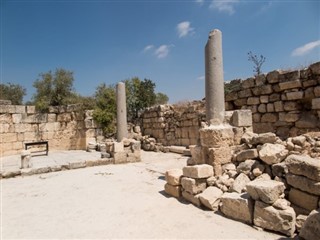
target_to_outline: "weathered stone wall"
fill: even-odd
[[[312,131],[320,131],[320,62],[310,65],[307,69],[286,72],[277,70],[259,76],[254,78],[249,78],[245,80],[234,80],[225,84],[226,96],[226,110],[251,109],[253,116],[253,131],[257,133],[273,132],[282,138],[293,137]],[[201,127],[201,122],[205,122],[205,105],[204,101],[196,101],[188,103],[173,105],[166,105],[149,108],[141,115],[142,129],[143,135],[149,135],[155,138],[164,145],[180,145],[184,146],[196,144],[199,138],[199,130]]]
[[[290,136],[296,136],[311,131],[319,131],[320,127],[320,62],[310,65],[307,69],[286,72],[277,70],[259,76],[254,78],[249,78],[245,80],[235,80],[225,85],[228,92],[225,97],[227,110],[242,109],[250,109],[253,114],[253,129],[255,133],[274,132],[279,136],[283,138]]]
[[[34,106],[14,105],[0,105],[0,156],[18,154],[24,149],[24,143],[36,141],[49,141],[49,150],[69,150],[86,149],[87,142],[97,139],[95,137],[102,135],[102,131],[98,127],[92,117],[92,111],[83,111],[75,105],[56,107],[50,107],[49,112],[47,113],[37,113]]]
[[[142,115],[142,129],[143,135],[149,135],[157,139],[157,141],[165,145],[177,145],[186,146],[196,144],[199,138],[199,131],[202,121],[205,121],[205,114],[204,103],[200,101],[195,102],[176,105],[162,105],[146,109]]]

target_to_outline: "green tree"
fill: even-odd
[[[115,132],[115,128],[116,108],[116,104],[115,87],[111,85],[109,86],[108,86],[104,83],[99,85],[96,89],[95,96],[94,95],[95,101],[95,106],[93,114],[94,119],[99,123],[101,124],[105,133],[106,134],[110,136],[114,134]]]
[[[155,104],[159,105],[163,104],[167,104],[169,100],[168,96],[165,94],[160,92],[156,94],[156,97]]]
[[[135,77],[134,78],[127,80],[124,81],[126,85],[127,108],[128,115],[128,119],[131,120],[138,117],[139,111],[140,111],[155,104],[156,99],[156,95],[154,91],[156,85],[153,81],[149,79],[144,79],[142,82],[139,78]]]
[[[70,97],[73,93],[73,81],[74,83],[73,72],[60,68],[53,73],[50,70],[49,72],[40,74],[40,78],[35,81],[33,85],[36,89],[36,92],[33,97],[33,101],[37,108],[42,111],[48,109],[49,106],[56,106],[70,104]]]
[[[10,100],[14,105],[22,105],[23,103],[23,98],[26,94],[26,89],[20,85],[18,84],[8,83],[6,84],[0,84],[0,99],[6,100]]]

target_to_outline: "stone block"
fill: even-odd
[[[260,102],[263,103],[268,103],[269,101],[269,96],[267,95],[264,95],[260,96]]]
[[[206,207],[214,211],[217,211],[219,207],[220,199],[223,193],[219,188],[215,187],[207,187],[203,192],[199,194],[200,202]]]
[[[265,85],[258,86],[252,89],[253,94],[256,96],[264,95],[267,94],[271,94],[273,91],[272,86],[269,84]]]
[[[241,84],[242,89],[246,89],[251,88],[255,86],[254,78],[249,78],[247,79],[242,81]]]
[[[312,158],[308,156],[294,155],[290,155],[286,158],[285,162],[287,166],[290,173],[304,176],[312,180],[319,182],[320,180],[320,163],[319,159]]]
[[[274,93],[269,96],[269,101],[267,102],[275,102],[281,100],[280,94],[278,93]]]
[[[194,205],[198,207],[202,206],[201,205],[200,198],[199,200],[199,195],[193,195],[185,191],[182,191],[182,194],[183,198],[190,202]]]
[[[276,134],[275,134],[271,132],[266,132],[268,133],[263,133],[256,135],[253,136],[252,140],[252,144],[256,145],[260,144],[271,143],[275,143],[277,140],[277,138]]]
[[[272,173],[273,175],[278,177],[282,177],[286,176],[287,173],[288,175],[288,169],[285,163],[286,162],[279,162],[281,163],[274,164],[270,167],[272,167]]]
[[[258,106],[257,111],[261,113],[265,113],[266,111],[266,104],[262,103],[264,104],[261,104]]]
[[[255,160],[247,159],[249,160],[245,160],[245,161],[240,163],[237,167],[237,172],[239,173],[243,173],[247,175],[249,175],[249,174],[252,170],[254,165],[255,165],[259,162]]]
[[[298,121],[300,117],[300,113],[291,112],[287,113],[284,113],[280,112],[279,115],[279,121],[287,122],[290,123]]]
[[[292,100],[296,100],[303,99],[304,95],[304,92],[302,91],[296,91],[294,92],[290,92],[286,93],[286,96],[288,101]]]
[[[299,80],[293,80],[295,81],[281,82],[279,84],[280,90],[284,90],[296,88],[301,88],[302,86],[301,81]]]
[[[283,104],[283,102],[281,101],[277,101],[275,102],[274,103],[274,108],[275,112],[280,112],[284,111]]]
[[[287,174],[286,177],[287,183],[292,186],[296,188],[309,193],[312,194],[320,196],[320,182],[315,181],[302,176],[291,174]]]
[[[247,104],[247,98],[239,98],[235,100],[234,103],[237,107],[241,107]]]
[[[319,109],[320,109],[320,98],[314,98],[316,99],[312,99],[312,109],[316,110]]]
[[[114,159],[115,164],[117,164],[126,163],[127,161],[127,153],[125,152],[114,152],[112,155]]]
[[[302,226],[299,236],[306,240],[312,240],[319,239],[320,233],[320,209],[316,209],[318,210],[314,210],[309,214],[304,223]]]
[[[181,186],[174,186],[167,183],[166,183],[164,187],[166,193],[172,196],[177,198],[181,197]]]
[[[233,112],[232,119],[232,125],[238,127],[245,127],[252,126],[252,112],[249,110],[236,110]]]
[[[195,179],[186,177],[182,177],[181,180],[181,184],[184,190],[191,194],[195,195],[202,192],[206,189],[206,179]]]
[[[180,169],[172,169],[167,171],[166,171],[165,175],[165,179],[170,185],[175,186],[181,185],[181,179],[183,175],[183,171]]]
[[[253,201],[249,196],[247,193],[242,194],[238,193],[224,193],[221,198],[221,205],[220,209],[222,213],[228,217],[238,221],[244,222],[250,224],[252,224],[253,220]]]
[[[303,215],[301,214],[297,216],[296,219],[296,228],[297,232],[300,232],[302,227],[308,216],[307,215]]]
[[[236,160],[241,162],[246,160],[249,159],[254,159],[258,157],[259,156],[258,153],[257,149],[245,149],[247,150],[243,150],[239,152],[236,156]]]
[[[272,204],[273,203],[278,199],[279,199],[284,192],[285,188],[285,185],[281,182],[280,182],[273,180],[256,180],[247,184],[246,187],[248,194],[255,200],[260,200],[268,204]]]
[[[240,173],[235,179],[233,183],[230,188],[230,191],[233,192],[241,193],[246,191],[246,186],[250,181],[249,177],[245,174],[244,173]]]
[[[270,165],[274,164],[279,163],[285,159],[288,154],[288,150],[286,149],[284,145],[279,144],[275,144],[265,143],[265,144],[258,148],[259,156],[260,159],[267,164]]]
[[[247,105],[255,105],[260,104],[260,98],[258,97],[249,97],[247,100]]]
[[[208,178],[212,176],[213,176],[213,167],[207,164],[200,164],[202,165],[188,166],[184,167],[183,170],[183,175],[186,177],[198,179],[199,178]]]
[[[312,74],[316,75],[320,75],[320,62],[318,62],[311,64],[309,67],[310,71],[311,69]]]
[[[234,145],[234,135],[233,128],[230,126],[211,126],[209,127],[203,128],[199,130],[200,134],[200,138],[201,146],[210,148],[214,147],[218,147],[223,145],[225,146],[229,145],[230,146]]]
[[[318,98],[319,96],[320,98],[320,86],[316,86],[315,88],[314,86],[314,96]]]
[[[273,103],[268,103],[267,106],[267,112],[275,112],[275,108]]]
[[[253,96],[252,95],[252,93],[250,89],[246,89],[238,92],[238,97],[241,98],[245,98]]]
[[[288,198],[290,202],[298,206],[308,210],[311,211],[318,208],[318,200],[319,200],[318,196],[313,195],[299,190],[294,188],[291,188],[289,194],[289,198]]]
[[[73,169],[84,168],[86,167],[86,163],[85,161],[81,161],[79,162],[70,162],[69,165],[69,169]]]
[[[273,231],[280,232],[290,237],[294,235],[295,229],[295,223],[296,215],[293,208],[289,207],[284,210],[278,209],[265,203],[260,201],[256,201],[254,209],[254,216],[253,221],[255,225],[264,229],[272,230]]]
[[[209,148],[208,151],[208,161],[207,163],[213,166],[215,164],[225,164],[231,162],[232,158],[232,153],[233,153],[232,149],[228,146],[220,146],[222,147],[214,148]]]
[[[37,111],[36,110],[35,106],[26,106],[27,108],[27,113],[29,114],[33,114]]]
[[[113,148],[112,148],[114,153],[116,153],[123,152],[124,150],[124,143],[122,142],[113,142]]]
[[[192,159],[192,160],[194,163],[195,164],[203,164],[205,163],[205,159],[203,151],[205,150],[200,146],[196,145],[190,145],[189,148],[191,153]]]
[[[262,123],[266,122],[267,123],[271,122],[272,123],[276,122],[278,119],[278,114],[272,113],[266,113],[262,115],[261,120]]]
[[[267,81],[270,83],[278,83],[279,81],[279,72],[278,70],[274,70],[274,71],[268,73],[266,77]]]

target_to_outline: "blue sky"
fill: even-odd
[[[246,1],[236,0],[214,1],[194,0],[188,1],[152,0],[96,0],[64,0],[1,0],[1,83],[9,82],[22,85],[28,90],[25,100],[29,100],[34,92],[33,83],[42,73],[61,68],[73,71],[75,79],[74,84],[75,90],[81,94],[88,96],[93,94],[97,86],[102,83],[111,84],[136,76],[142,79],[147,78],[156,82],[156,91],[166,93],[169,97],[171,103],[188,100],[198,100],[204,97],[204,48],[210,31],[216,28],[222,30],[223,38],[224,77],[226,81],[238,78],[246,78],[253,75],[253,64],[246,59],[249,51],[266,56],[266,61],[262,67],[263,73],[276,69],[294,69],[320,60],[320,2],[304,0],[290,1]]]

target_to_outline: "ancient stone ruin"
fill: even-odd
[[[189,146],[191,157],[183,169],[173,169],[166,172],[166,183],[164,187],[166,193],[177,198],[181,197],[198,207],[203,207],[216,211],[220,210],[225,216],[260,228],[279,232],[290,237],[297,233],[305,239],[318,239],[320,235],[320,157],[320,132],[315,132],[282,140],[274,133],[264,133],[258,134],[252,132],[252,116],[250,110],[236,110],[225,115],[220,122],[220,110],[216,113],[214,103],[207,102],[207,118],[208,126],[203,126],[199,131],[199,140],[197,144]],[[220,39],[221,33],[216,30],[210,33],[206,48],[206,100],[214,98],[207,95],[214,94],[213,85],[207,81],[221,81],[219,77],[211,79],[213,75],[210,71],[216,67],[215,62],[209,57],[207,51],[220,50],[219,46],[209,48],[208,44],[214,44],[214,36]],[[219,57],[216,56],[212,58],[218,61]]]

